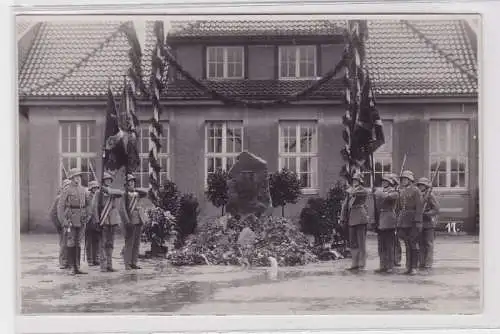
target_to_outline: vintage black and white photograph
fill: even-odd
[[[21,315],[90,313],[109,314],[220,315],[475,314],[482,313],[479,205],[480,181],[478,102],[478,69],[481,20],[478,15],[376,15],[353,16],[333,15],[158,15],[16,16],[19,179],[19,302]]]

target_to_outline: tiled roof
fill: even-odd
[[[44,22],[40,28],[39,35],[32,48],[20,75],[20,95],[44,96],[48,95],[57,96],[71,96],[75,95],[92,96],[105,94],[108,80],[110,80],[114,91],[118,92],[129,64],[128,55],[129,46],[126,37],[120,28],[124,22],[115,21],[75,23],[74,21],[66,22]]]
[[[426,42],[415,34],[404,22],[396,21],[369,21],[369,36],[366,47],[367,51],[366,62],[378,94],[387,95],[457,95],[472,94],[477,91],[477,81],[471,79]],[[442,51],[451,56],[464,68],[473,73],[477,72],[477,63],[470,44],[467,40],[462,21],[431,21],[411,21],[412,25],[425,35],[428,39],[437,44]]]
[[[216,81],[202,80],[201,82],[210,88],[218,92],[223,92],[231,97],[261,100],[269,100],[283,98],[303,90],[307,88],[316,81],[310,80],[299,81],[293,80],[286,81],[274,80],[236,80]],[[168,83],[166,91],[167,93],[165,97],[176,99],[205,99],[210,97],[197,89],[188,80],[178,80],[173,82]],[[324,84],[309,97],[314,98],[338,98],[342,96],[342,82],[338,79],[333,79]]]
[[[344,21],[319,20],[309,21],[300,20],[264,21],[249,20],[235,21],[217,21],[199,20],[197,21],[173,21],[168,35],[174,37],[200,37],[243,36],[306,36],[327,35],[342,34],[345,27]]]
[[[458,66],[475,75],[477,71],[477,60],[465,29],[464,22],[459,20],[437,21],[410,21],[413,27],[422,32],[427,40],[421,37],[403,21],[370,21],[367,45],[367,63],[377,94],[388,96],[469,96],[477,93],[477,82],[459,70]],[[128,54],[129,46],[125,36],[119,29],[122,22],[103,22],[81,23],[71,21],[54,23],[43,23],[37,40],[20,75],[21,96],[102,96],[106,94],[107,80],[111,75],[114,91],[119,93],[125,71],[129,65]],[[308,86],[311,82],[264,80],[266,81],[232,80],[205,83],[220,93],[245,98],[274,98],[292,94]],[[330,29],[324,20],[310,21],[263,21],[259,24],[250,24],[246,21],[223,22],[225,29],[235,28],[227,34],[264,34],[269,31],[299,34],[314,31],[318,35]],[[197,98],[207,98],[198,90],[183,80],[168,83],[166,93],[168,98],[176,99]],[[151,54],[155,42],[153,34],[153,22],[147,22],[142,66],[145,83],[149,84]],[[188,34],[203,29],[204,33],[220,36],[222,27],[204,22],[203,24],[173,23],[175,33]],[[340,94],[338,82],[332,82],[314,95],[319,98],[336,98]],[[432,48],[428,41],[438,45],[439,51]],[[179,26],[187,24],[192,28],[182,30]],[[454,60],[454,64],[442,54],[447,55]]]

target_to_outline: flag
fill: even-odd
[[[351,142],[351,156],[352,160],[356,161],[358,165],[366,165],[369,160],[369,156],[374,153],[377,149],[385,143],[385,139],[382,122],[376,106],[370,79],[368,74],[366,73],[360,75],[360,80],[363,81],[362,85],[360,105],[354,124]]]
[[[110,87],[108,87],[107,98],[107,109],[105,125],[104,145],[103,152],[103,166],[104,170],[115,171],[126,165],[127,160],[127,155],[123,141],[125,135],[119,124],[118,116],[114,97]]]
[[[342,136],[345,142],[345,147],[342,149],[341,154],[346,163],[341,172],[341,174],[350,180],[350,176],[355,172],[359,172],[363,169],[371,169],[375,166],[370,166],[370,155],[374,153],[385,141],[382,123],[377,109],[372,85],[368,73],[364,67],[364,40],[367,35],[367,25],[365,21],[348,21],[349,36],[346,51],[349,56],[349,61],[346,62],[344,81],[345,89],[344,95],[345,113],[343,117],[344,130]]]
[[[138,148],[137,129],[139,122],[135,112],[135,108],[136,104],[132,88],[125,77],[122,95],[122,100],[120,104],[120,122],[121,126],[124,130],[123,143],[126,155],[126,160],[124,164],[127,173],[132,173],[136,171],[140,164],[140,160]]]

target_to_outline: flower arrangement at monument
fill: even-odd
[[[250,228],[255,234],[255,238],[246,255],[248,262],[253,266],[269,266],[269,256],[275,257],[280,266],[291,266],[302,265],[317,261],[317,257],[313,253],[312,248],[304,234],[300,232],[296,226],[286,219],[281,217],[266,216],[258,218],[253,215],[240,219],[227,215],[218,219],[207,222],[193,235],[188,238],[184,246],[168,254],[169,261],[175,266],[208,264],[212,265],[240,265],[243,261],[243,247],[238,241],[240,234],[244,228]]]

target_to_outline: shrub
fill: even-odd
[[[180,198],[179,205],[179,209],[177,215],[177,223],[179,235],[176,241],[176,248],[181,247],[184,243],[185,240],[188,235],[193,234],[197,226],[198,221],[199,209],[199,204],[197,198],[192,194],[185,194]]]
[[[301,211],[299,224],[300,224],[302,232],[314,236],[316,244],[322,244],[326,242],[333,241],[335,247],[345,244],[348,237],[347,230],[341,225],[339,220],[342,206],[346,194],[344,187],[341,182],[336,182],[334,186],[328,191],[326,198],[317,197],[309,199],[306,205]]]
[[[334,227],[333,223],[328,216],[327,202],[324,198],[318,197],[308,199],[306,206],[302,210],[300,214],[300,219],[299,223],[301,227],[301,232],[314,236],[316,244],[321,244],[325,242],[332,233]]]
[[[160,208],[164,211],[169,211],[172,215],[176,216],[179,206],[179,200],[180,194],[178,189],[175,183],[167,179],[161,185],[159,191],[159,204]]]
[[[207,189],[205,193],[208,200],[217,208],[221,208],[221,215],[224,216],[224,210],[226,205],[228,201],[228,188],[227,184],[228,174],[227,172],[220,169],[217,169],[214,173],[210,174],[207,179]]]
[[[281,206],[282,210],[282,217],[284,217],[284,209],[287,203],[293,204],[298,202],[297,201],[301,194],[300,185],[300,181],[295,173],[287,169],[284,168],[280,171],[278,171],[270,175],[269,180],[270,194],[272,202],[273,207]]]
[[[152,256],[160,256],[165,255],[167,251],[166,242],[168,240],[176,237],[176,218],[168,211],[164,211],[162,208],[157,207],[146,210],[146,213],[148,220],[145,224],[142,230],[142,241],[144,242],[151,243],[150,254]]]
[[[326,198],[326,214],[328,218],[332,221],[335,226],[338,226],[340,222],[339,221],[340,216],[343,202],[345,198],[346,194],[344,186],[341,182],[337,181],[333,187],[329,189]]]

